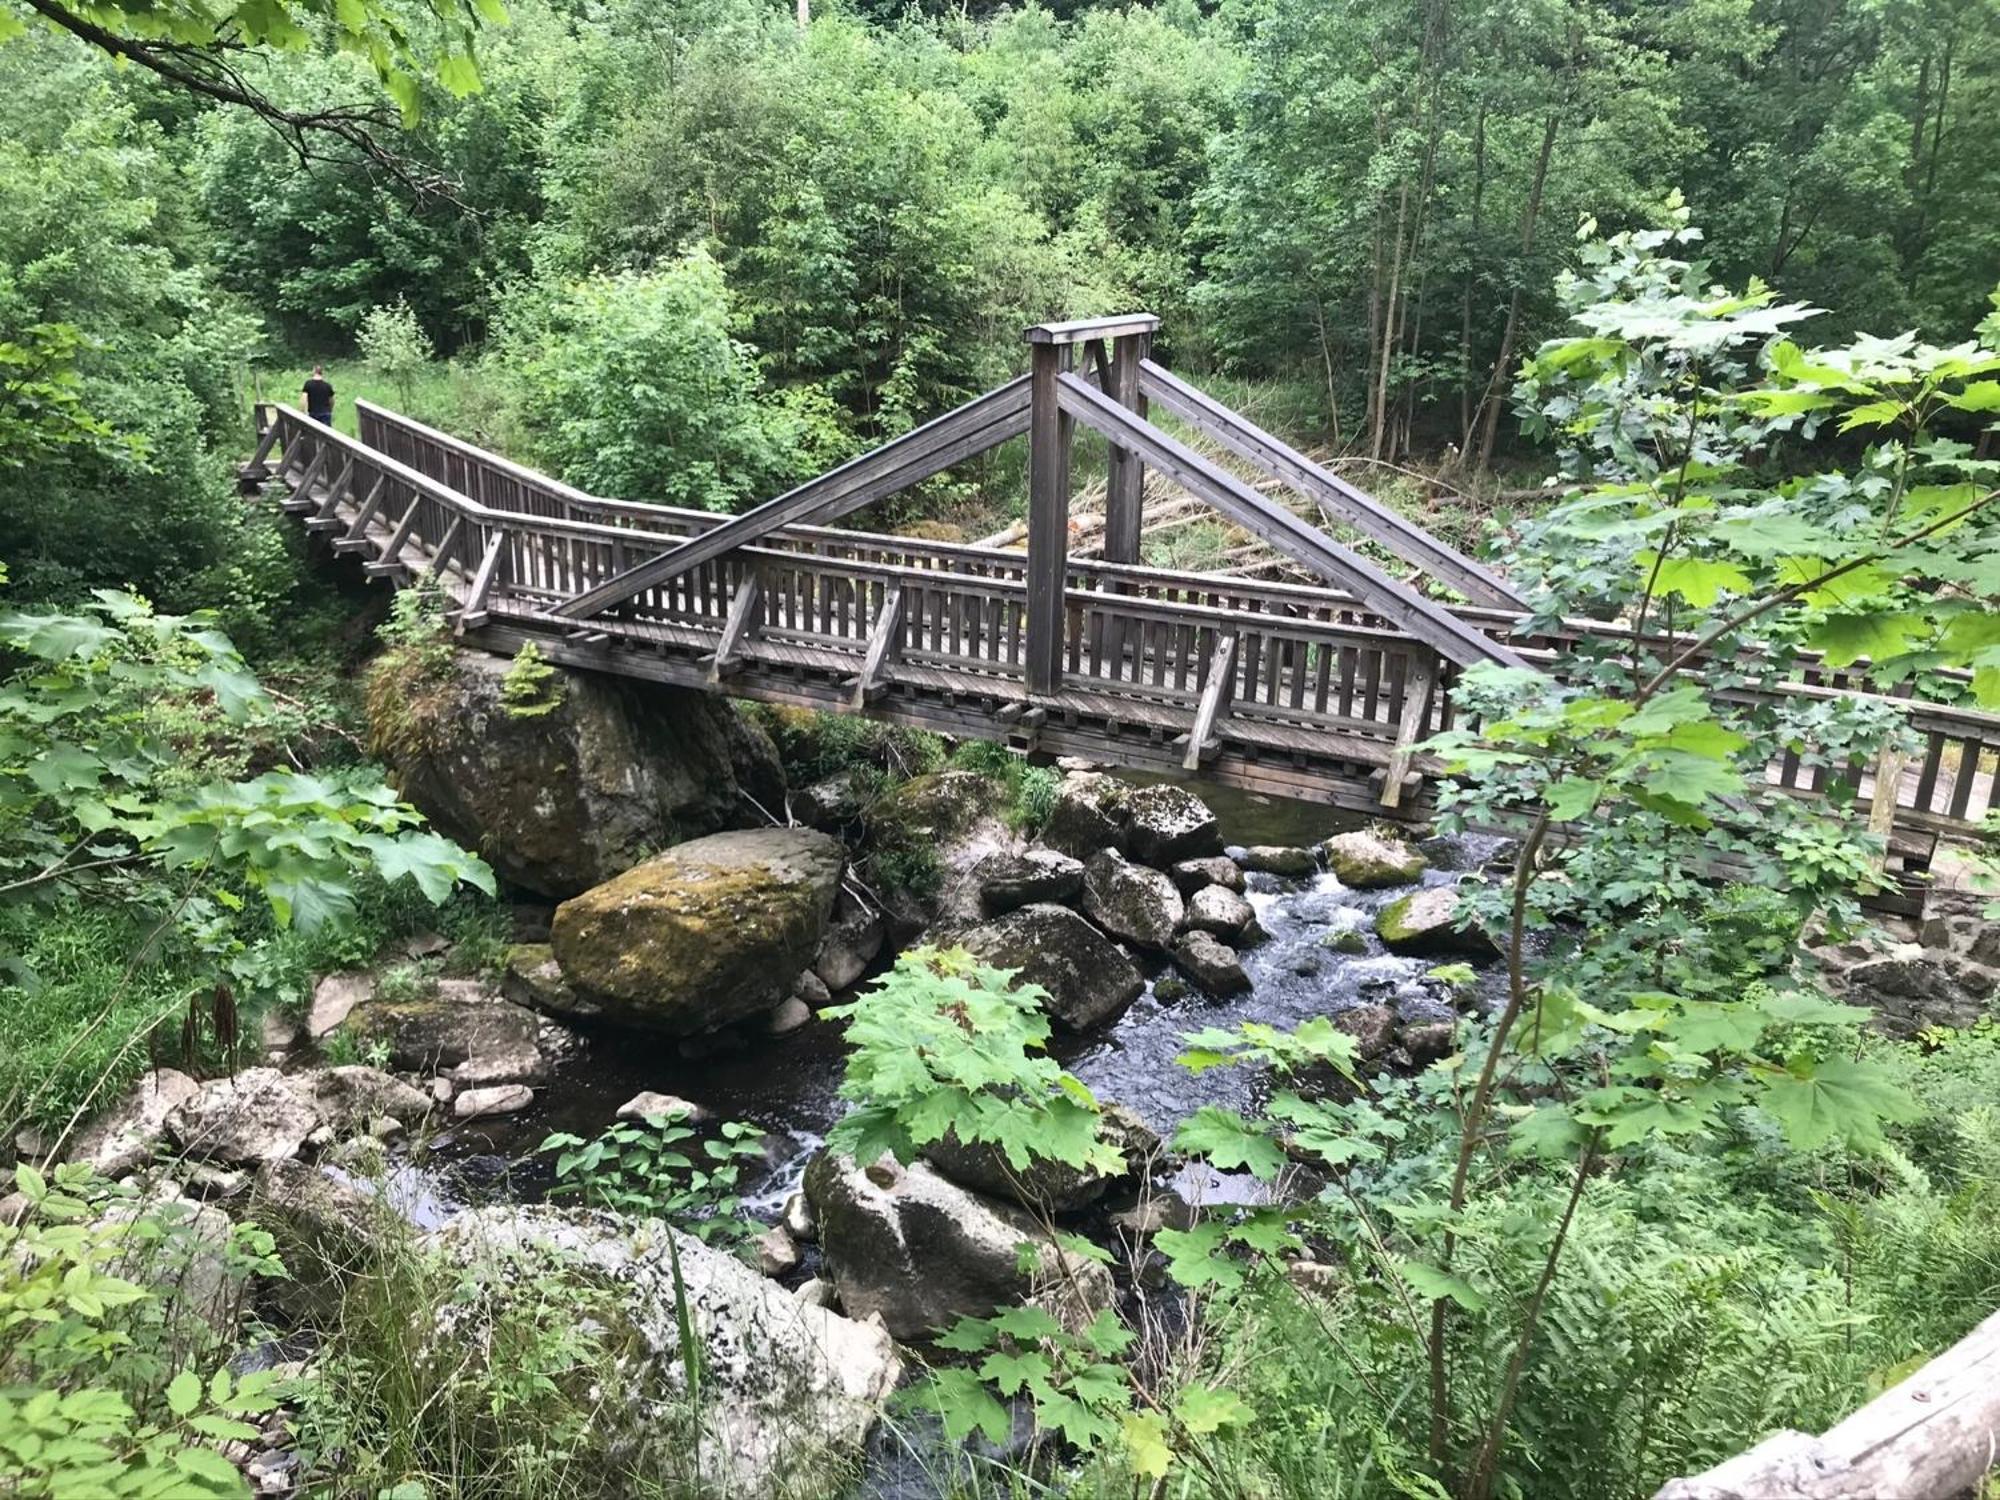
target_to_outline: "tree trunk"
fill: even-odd
[[[1522,223],[1521,244],[1522,266],[1517,273],[1499,350],[1483,402],[1483,422],[1477,463],[1480,470],[1489,467],[1496,442],[1501,405],[1510,375],[1510,364],[1519,326],[1523,291],[1521,280],[1526,273],[1526,258],[1532,253],[1550,161],[1558,129],[1558,116],[1553,112],[1546,118],[1544,134]]]

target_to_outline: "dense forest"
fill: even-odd
[[[2000,1307],[2000,611],[2000,161],[1978,124],[2000,100],[2000,0],[1054,0],[0,0],[0,1496],[626,1497],[1642,1500],[1791,1428],[1819,1433],[1970,1336]],[[1156,783],[1014,745],[608,677],[481,640],[448,567],[368,569],[267,502],[315,474],[248,465],[255,411],[326,373],[342,433],[364,396],[607,498],[741,512],[1020,373],[1031,323],[1142,309],[1173,369],[1501,571],[1533,608],[1481,626],[1525,656],[1448,673],[1453,718],[1423,745],[1424,822],[1383,823],[1200,781]],[[870,529],[964,543],[1023,515],[1026,465],[1006,448],[864,512]],[[1148,563],[1217,570],[1230,556],[1215,524],[1148,542]],[[1925,1473],[1986,1497],[2000,1480],[1963,1442]],[[1889,783],[1919,817],[1876,815]]]

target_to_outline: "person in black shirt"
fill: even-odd
[[[315,365],[311,375],[305,382],[303,388],[303,403],[311,418],[331,426],[334,419],[335,389],[324,377],[323,367]]]

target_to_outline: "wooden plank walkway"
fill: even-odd
[[[282,506],[378,577],[403,582],[429,573],[450,597],[455,628],[469,644],[510,654],[529,639],[556,662],[755,699],[868,714],[888,721],[1149,770],[1192,772],[1250,789],[1410,822],[1429,816],[1435,764],[1414,746],[1452,721],[1454,684],[1463,666],[1488,660],[1558,671],[1579,642],[1619,638],[1619,629],[1583,620],[1528,632],[1511,586],[1163,370],[1144,354],[1154,320],[1142,316],[1029,330],[1035,371],[757,509],[734,517],[599,498],[372,404],[358,401],[358,441],[286,408],[262,407],[252,472],[274,478]],[[1920,870],[1939,835],[1968,830],[1994,805],[2000,715],[1891,698],[1920,741],[1916,755],[1863,766],[1799,751],[1773,758],[1769,783],[1804,797],[1847,796],[1872,813],[1877,786],[1895,786],[1893,821],[1880,809],[1900,869]],[[1031,441],[1030,543],[1025,553],[834,529],[825,524],[1024,431]],[[1131,556],[1144,466],[1155,466],[1328,581],[1308,587],[1142,566]],[[1470,602],[1449,607],[1418,592],[1150,424],[1147,396]],[[1076,421],[1102,432],[1114,449],[1113,540],[1102,559],[1066,555],[1067,443]],[[1863,692],[1861,682],[1808,661],[1793,680],[1742,693],[1756,699]]]

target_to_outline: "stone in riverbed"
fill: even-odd
[[[1013,1168],[1000,1148],[984,1143],[965,1145],[952,1133],[922,1148],[922,1159],[955,1185],[1046,1214],[1070,1214],[1096,1201],[1113,1185],[1143,1171],[1160,1152],[1160,1138],[1135,1114],[1121,1105],[1107,1105],[1098,1120],[1097,1138],[1118,1150],[1123,1164],[1117,1173],[1102,1173],[1050,1159],[1037,1159],[1021,1169]]]
[[[648,1090],[634,1096],[619,1107],[615,1117],[624,1121],[641,1121],[654,1116],[677,1117],[688,1124],[700,1124],[712,1119],[712,1112],[704,1107],[674,1095]]]
[[[428,1094],[376,1068],[363,1066],[340,1066],[312,1075],[315,1105],[321,1117],[341,1130],[366,1129],[371,1120],[380,1116],[393,1116],[405,1121],[420,1119],[429,1114],[434,1103]]]
[[[1245,888],[1244,871],[1232,860],[1223,854],[1187,860],[1174,864],[1169,872],[1177,887],[1183,894],[1191,894],[1205,886],[1215,885],[1240,894]]]
[[[958,1187],[921,1161],[903,1169],[887,1157],[865,1171],[849,1160],[821,1152],[808,1167],[803,1183],[818,1220],[822,1254],[845,1311],[852,1317],[879,1315],[890,1334],[903,1341],[927,1338],[963,1316],[986,1316],[994,1309],[1033,1299],[1069,1328],[1080,1328],[1113,1299],[1112,1280],[1103,1265],[1059,1252],[1029,1214]],[[1023,1243],[1038,1247],[1025,1272],[1021,1264]]]
[[[1084,861],[1101,849],[1118,845],[1124,826],[1124,807],[1130,788],[1112,776],[1091,772],[1068,774],[1059,785],[1050,814],[1044,824],[1040,838],[1050,848]]]
[[[202,1086],[184,1072],[163,1068],[146,1074],[113,1106],[84,1129],[67,1147],[67,1160],[87,1164],[99,1175],[114,1180],[124,1176],[151,1158],[167,1134],[166,1120],[173,1109],[200,1094]]]
[[[374,1000],[357,1007],[343,1023],[343,1029],[365,1043],[379,1042],[387,1046],[389,1065],[403,1071],[434,1073],[453,1069],[475,1057],[538,1048],[541,1023],[537,1015],[474,980],[440,980],[431,996],[407,1001]]]
[[[902,1369],[889,1334],[794,1296],[733,1257],[662,1223],[543,1208],[499,1206],[461,1214],[427,1243],[470,1268],[523,1265],[526,1275],[481,1275],[474,1294],[451,1307],[436,1335],[455,1361],[491,1346],[491,1330],[516,1289],[564,1281],[607,1289],[608,1343],[619,1352],[619,1381],[592,1413],[586,1449],[622,1471],[649,1478],[665,1494],[726,1494],[736,1500],[839,1493]],[[692,1442],[679,1310],[684,1307],[702,1361],[699,1424]]]
[[[753,1241],[760,1273],[767,1277],[782,1277],[797,1267],[800,1261],[800,1252],[789,1233],[782,1225],[771,1227]]]
[[[787,1035],[806,1025],[812,1020],[813,1012],[806,1002],[796,997],[789,997],[772,1010],[765,1019],[764,1028],[768,1034],[774,1037]]]
[[[1057,905],[1035,904],[1016,909],[966,934],[962,941],[968,951],[992,966],[1019,971],[1019,981],[1041,986],[1048,993],[1047,1010],[1056,1021],[1073,1030],[1085,1030],[1115,1018],[1144,990],[1144,979],[1125,954],[1076,913]]]
[[[199,1093],[175,1106],[165,1117],[166,1130],[175,1144],[189,1156],[231,1165],[254,1165],[295,1156],[322,1123],[319,1111],[303,1086],[272,1068],[245,1069],[232,1077],[209,1082]]]
[[[1459,888],[1451,886],[1431,886],[1388,904],[1377,914],[1376,933],[1393,952],[1422,956],[1454,954],[1475,958],[1493,958],[1499,951],[1492,939],[1475,925],[1460,929],[1456,915],[1462,897]]]
[[[1122,841],[1126,854],[1140,863],[1162,867],[1180,860],[1219,854],[1222,848],[1218,820],[1205,803],[1186,788],[1170,784],[1156,784],[1131,791],[1124,802],[1125,822]]]
[[[517,943],[507,950],[500,992],[511,1002],[564,1018],[587,1019],[595,1016],[596,1008],[587,998],[577,993],[564,976],[550,943]]]
[[[459,1088],[478,1088],[507,1083],[542,1083],[549,1077],[551,1070],[548,1060],[537,1046],[517,1043],[504,1049],[482,1052],[447,1070],[448,1075]]]
[[[1427,1021],[1403,1026],[1397,1038],[1414,1063],[1423,1065],[1447,1056],[1452,1051],[1456,1041],[1456,1025],[1446,1021]]]
[[[1086,863],[1083,896],[1084,909],[1097,924],[1114,937],[1162,951],[1170,945],[1185,916],[1184,904],[1172,881],[1164,873],[1131,862],[1115,850],[1101,850]]]
[[[601,1020],[673,1036],[694,1036],[768,1011],[789,992],[799,971],[813,963],[832,912],[842,867],[842,846],[829,836],[801,828],[715,835],[683,844],[558,907],[552,935],[554,952],[568,981],[598,1005]]]
[[[1354,889],[1372,889],[1413,883],[1429,865],[1426,857],[1408,844],[1371,829],[1363,829],[1335,835],[1319,845],[1319,855],[1344,886]]]
[[[1376,1003],[1356,1006],[1334,1015],[1335,1026],[1354,1037],[1358,1056],[1364,1060],[1372,1060],[1386,1052],[1394,1043],[1397,1018],[1392,1008],[1385,1004]]]
[[[372,999],[375,991],[375,978],[366,972],[353,971],[326,975],[315,984],[306,1024],[307,1033],[314,1040],[320,1039],[339,1027],[356,1007]]]
[[[1195,930],[1182,934],[1173,944],[1170,955],[1175,965],[1206,993],[1219,998],[1246,992],[1252,987],[1236,953],[1208,932]]]
[[[1244,897],[1220,885],[1210,885],[1197,890],[1187,901],[1185,921],[1188,927],[1208,932],[1226,940],[1240,939],[1256,921],[1254,909]]]
[[[1234,855],[1235,860],[1244,870],[1271,874],[1285,878],[1303,878],[1318,872],[1318,860],[1311,850],[1289,846],[1258,845],[1242,849]]]
[[[813,971],[831,993],[847,990],[857,982],[884,945],[885,927],[881,914],[863,905],[843,890],[840,894],[813,963]]]
[[[1069,901],[1080,892],[1083,882],[1083,865],[1077,859],[1050,849],[1031,849],[1019,852],[1003,852],[989,857],[978,866],[973,877],[978,881],[981,910],[994,917],[1028,904]]]
[[[813,1011],[830,1003],[833,996],[828,986],[813,970],[808,969],[801,972],[792,987],[791,996],[802,1002]]]
[[[534,1091],[522,1084],[505,1084],[484,1088],[470,1088],[457,1093],[453,1103],[454,1117],[461,1122],[493,1116],[516,1113],[529,1107],[534,1101]]]

